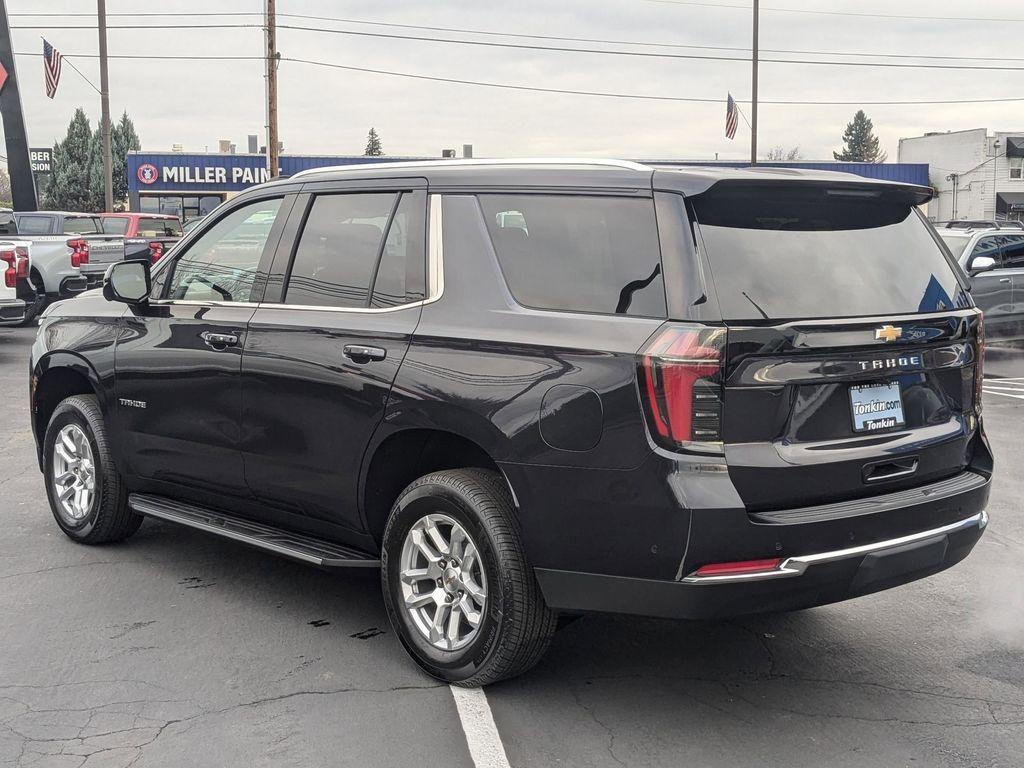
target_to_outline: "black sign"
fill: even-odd
[[[40,174],[47,174],[52,172],[52,148],[30,148],[30,162],[33,173]]]

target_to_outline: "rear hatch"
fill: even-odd
[[[788,509],[877,495],[936,482],[962,473],[971,462],[973,440],[978,430],[981,336],[981,318],[966,293],[966,282],[915,207],[928,192],[914,186],[808,182],[721,182],[687,201],[723,320],[721,438],[730,475],[750,513]]]

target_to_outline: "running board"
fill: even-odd
[[[180,524],[247,544],[253,547],[322,567],[380,567],[379,557],[335,543],[292,532],[159,496],[130,493],[128,504],[136,513]]]

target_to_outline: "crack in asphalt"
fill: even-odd
[[[625,768],[627,764],[620,759],[615,753],[614,749],[616,737],[612,729],[598,717],[591,707],[583,703],[579,690],[571,687],[570,691],[574,699],[577,706],[581,709],[601,728],[608,734],[608,741],[606,748],[609,755],[617,764]]]

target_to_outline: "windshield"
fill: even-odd
[[[102,234],[102,226],[98,217],[81,217],[66,217],[64,221],[64,234]]]
[[[940,231],[939,235],[951,252],[954,257],[959,260],[971,238],[969,237],[950,235]]]
[[[139,237],[180,237],[182,233],[181,225],[178,219],[174,218],[162,219],[164,218],[147,218],[139,218],[136,235]]]
[[[793,185],[718,185],[690,201],[707,254],[724,320],[800,319],[867,316],[941,311],[970,305],[950,263],[915,208],[896,191]]]

